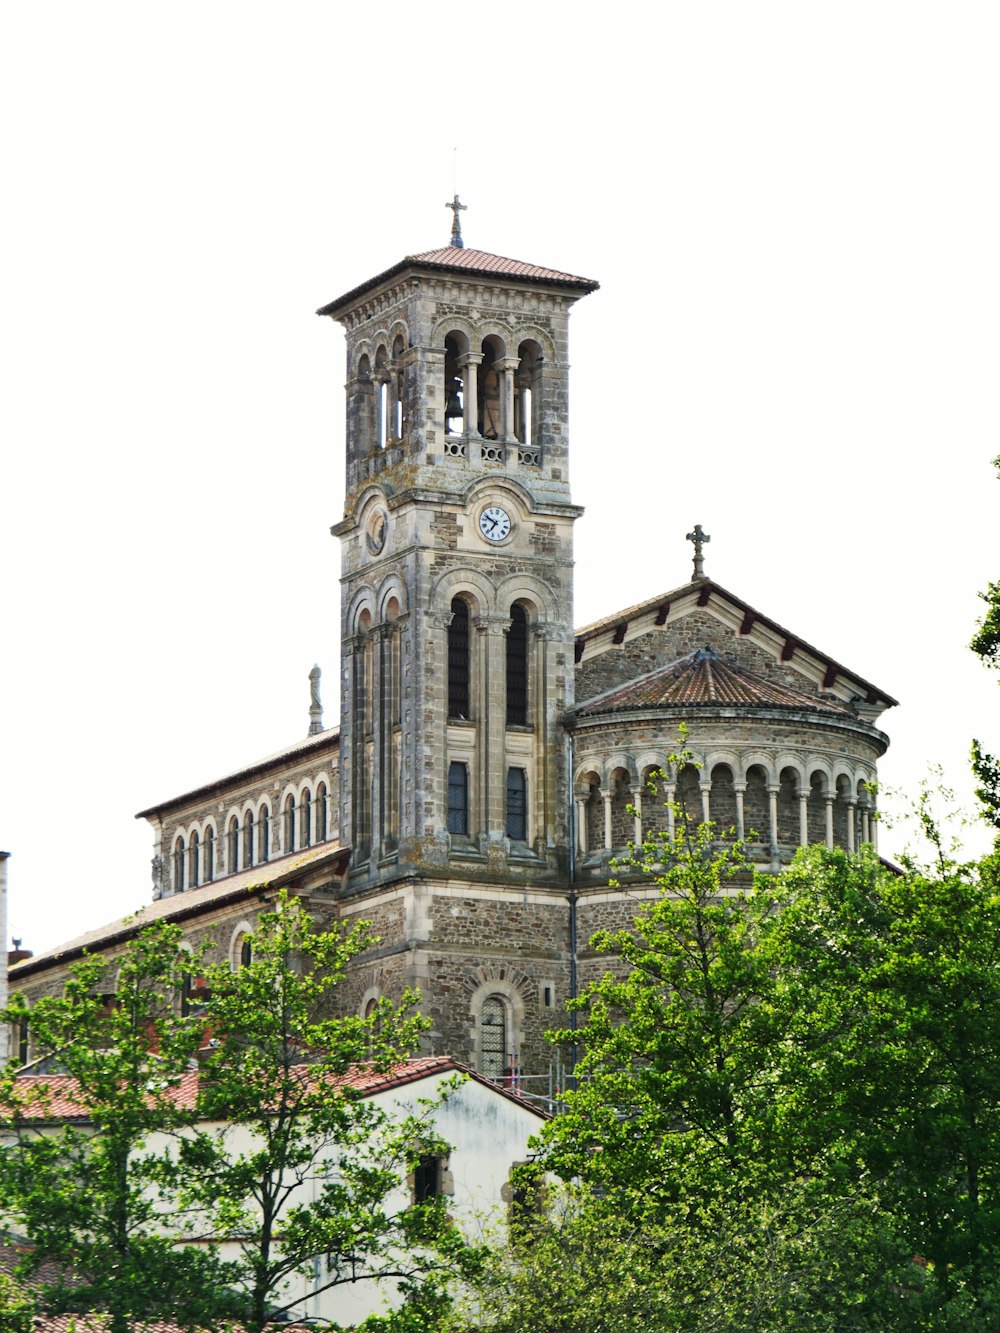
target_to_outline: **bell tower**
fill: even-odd
[[[463,247],[456,196],[451,245],[407,257],[319,310],[346,329],[346,496],[344,517],[331,529],[342,541],[341,840],[353,848],[349,885],[357,890],[406,875],[546,883],[565,875],[570,777],[562,718],[573,702],[572,570],[574,521],[581,511],[571,503],[567,430],[569,308],[598,285],[589,279]]]

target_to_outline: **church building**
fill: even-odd
[[[283,886],[301,897],[323,924],[369,922],[377,941],[355,965],[345,1003],[363,1014],[379,997],[417,987],[431,1022],[425,1053],[459,1059],[491,1079],[517,1079],[525,1092],[543,1091],[556,1058],[542,1034],[563,1022],[566,1001],[606,966],[587,946],[596,928],[626,926],[652,889],[633,879],[615,889],[611,861],[650,830],[672,827],[671,803],[746,840],[749,856],[776,871],[805,843],[854,849],[877,838],[872,784],[888,739],[876,725],[891,696],[705,575],[707,534],[693,527],[693,576],[682,585],[579,629],[573,623],[573,540],[580,509],[571,492],[568,348],[570,309],[598,286],[588,278],[467,248],[461,243],[457,197],[451,245],[405,257],[318,310],[346,330],[346,499],[341,521],[341,642],[338,726],[323,725],[319,673],[314,669],[308,734],[281,751],[140,812],[153,831],[153,898],[137,919],[108,925],[10,968],[10,987],[33,997],[59,988],[66,965],[85,950],[113,950],[144,921],[167,917],[238,965],[249,956],[255,919]],[[682,723],[692,761],[672,764]]]

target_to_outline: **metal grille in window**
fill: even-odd
[[[492,1079],[499,1079],[503,1077],[506,1066],[506,1008],[502,999],[496,996],[490,996],[484,1001],[481,1012],[481,1074]]]
[[[452,617],[448,630],[448,715],[455,718],[469,718],[469,609],[467,603],[459,597],[451,602]]]
[[[527,655],[528,633],[527,618],[524,608],[515,604],[511,609],[511,621],[506,644],[506,725],[527,725],[528,719],[527,678]]]
[[[506,826],[507,836],[514,841],[527,841],[527,820],[526,775],[524,769],[510,768],[507,774],[506,801]]]
[[[464,763],[454,762],[449,765],[448,780],[448,800],[447,829],[450,834],[466,835],[468,831],[468,769]]]

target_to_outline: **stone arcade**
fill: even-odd
[[[355,967],[348,1003],[362,1012],[379,996],[418,986],[433,1024],[426,1051],[466,1062],[489,1078],[517,1077],[526,1091],[543,1092],[553,1074],[544,1032],[560,1022],[567,997],[604,967],[585,944],[595,928],[626,924],[649,889],[631,882],[628,894],[608,888],[610,858],[644,830],[670,823],[662,801],[676,797],[693,814],[746,837],[755,860],[776,870],[805,842],[852,848],[877,836],[870,785],[887,741],[876,720],[895,700],[704,575],[704,533],[696,526],[694,577],[681,587],[574,632],[572,618],[573,504],[569,476],[567,335],[570,307],[597,287],[592,280],[463,247],[456,199],[452,245],[405,258],[319,310],[346,329],[346,503],[335,532],[342,550],[340,725],[324,730],[315,671],[308,736],[287,749],[141,812],[154,830],[154,899],[140,919],[170,917],[240,965],[256,915],[283,885],[302,896],[324,923],[369,920],[380,941]],[[110,925],[11,968],[10,985],[32,997],[59,987],[65,966],[85,949],[114,949],[136,926],[132,922]],[[698,764],[668,769],[682,721]],[[655,796],[645,784],[655,770],[667,770]]]

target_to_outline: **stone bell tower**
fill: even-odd
[[[346,496],[344,517],[332,530],[342,541],[341,839],[353,848],[349,886],[358,890],[407,875],[545,883],[565,872],[569,794],[567,744],[560,720],[573,701],[572,532],[580,509],[571,503],[567,431],[569,307],[598,286],[591,280],[463,247],[456,200],[451,245],[409,256],[320,309],[346,329]]]

